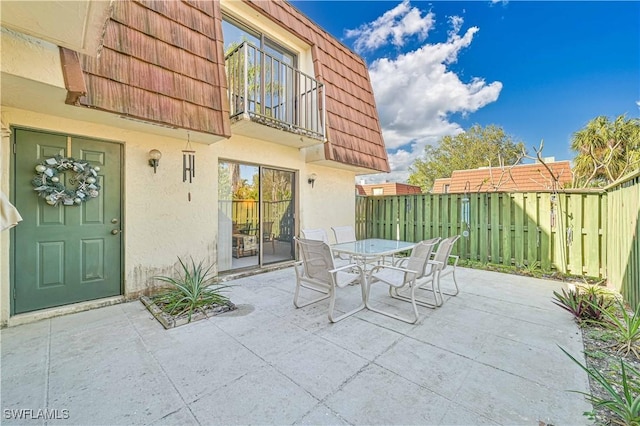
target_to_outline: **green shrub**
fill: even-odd
[[[196,265],[192,258],[190,265],[185,264],[182,259],[178,258],[181,268],[177,278],[165,276],[156,276],[152,278],[171,284],[171,288],[153,297],[153,301],[167,313],[177,316],[187,313],[190,322],[193,313],[198,310],[204,311],[208,307],[227,304],[230,300],[220,292],[230,285],[221,285],[215,281],[215,277],[211,271],[213,266],[205,267],[202,261]]]
[[[522,265],[522,267],[529,275],[533,275],[541,270],[540,263],[539,261],[534,261],[526,264],[527,265]]]
[[[595,286],[590,286],[585,288],[578,287],[574,290],[567,291],[562,288],[562,294],[554,291],[554,298],[553,303],[571,313],[579,322],[584,321],[600,321],[604,314],[612,311],[613,301],[613,297],[605,291]]]
[[[561,347],[560,349],[577,364],[593,379],[601,385],[606,392],[609,398],[602,398],[580,391],[572,391],[585,395],[593,405],[595,409],[605,408],[609,410],[616,416],[620,424],[631,426],[636,426],[640,425],[640,396],[637,391],[640,387],[640,374],[637,370],[620,359],[621,375],[620,383],[615,383],[609,379],[601,372],[595,369],[589,368],[576,359]],[[586,413],[584,414],[591,417],[593,413]]]
[[[638,358],[640,358],[637,349],[640,342],[640,304],[636,309],[632,316],[626,309],[622,300],[617,300],[618,307],[617,311],[611,310],[603,311],[603,318],[596,322],[610,332],[616,342],[615,347],[619,353],[623,353],[626,357],[631,352]]]

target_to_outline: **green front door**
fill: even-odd
[[[14,203],[24,220],[15,227],[13,261],[12,312],[16,314],[121,294],[121,176],[121,145],[85,138],[24,129],[14,129],[15,156],[14,169]],[[57,155],[85,160],[95,167],[99,165],[99,196],[79,205],[49,205],[43,198],[38,197],[31,182],[36,175],[35,166]],[[68,188],[75,188],[72,170],[60,174],[60,180]]]

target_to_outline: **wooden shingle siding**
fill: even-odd
[[[390,170],[368,71],[364,60],[310,20],[286,1],[256,1],[246,0],[252,7],[288,30],[312,46],[311,52],[313,59],[315,77],[326,84],[327,143],[325,145],[325,155],[327,159],[356,166],[387,172]]]
[[[63,75],[67,92],[65,103],[73,105],[77,104],[80,97],[86,95],[87,90],[82,71],[79,62],[78,53],[74,51],[64,48],[60,48],[61,62],[63,70]]]
[[[138,1],[124,0],[115,2],[111,18],[106,27],[102,52],[97,58],[82,55],[78,60],[83,70],[87,93],[79,99],[76,93],[68,98],[78,100],[76,104],[176,127],[227,137],[231,136],[224,58],[221,9],[219,1]],[[326,134],[325,157],[336,162],[377,171],[390,171],[368,71],[365,61],[285,1],[257,1],[245,0],[248,4],[310,45],[316,78],[325,83]]]
[[[222,43],[220,3],[205,1],[115,1],[112,16],[106,27],[103,49],[98,58],[81,55],[80,60],[87,87],[87,95],[79,99],[81,105],[181,128],[227,137],[231,136]]]

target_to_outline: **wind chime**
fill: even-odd
[[[470,183],[471,182],[467,181],[464,188],[464,192],[463,197],[461,200],[461,221],[465,224],[467,229],[462,230],[462,236],[469,239],[470,229],[470,194],[469,196]]]
[[[187,178],[190,185],[195,176],[195,152],[192,148],[190,140],[190,136],[188,132],[187,144],[184,150],[182,150],[183,156],[183,182],[187,182]],[[188,198],[189,203],[191,198],[190,186],[189,185]]]

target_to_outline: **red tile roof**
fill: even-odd
[[[418,194],[422,193],[421,188],[418,186],[401,183],[382,183],[378,184],[357,184],[356,187],[358,195],[397,195]],[[374,194],[374,189],[378,188],[382,189],[382,194]]]
[[[558,181],[557,185],[544,165],[540,163],[528,164],[502,168],[498,167],[463,170],[457,170],[453,172],[451,177],[436,179],[431,193],[445,193],[445,186],[449,184],[448,193],[483,192],[538,191],[560,189],[571,183],[572,177],[570,162],[566,160],[546,163],[549,168]]]

